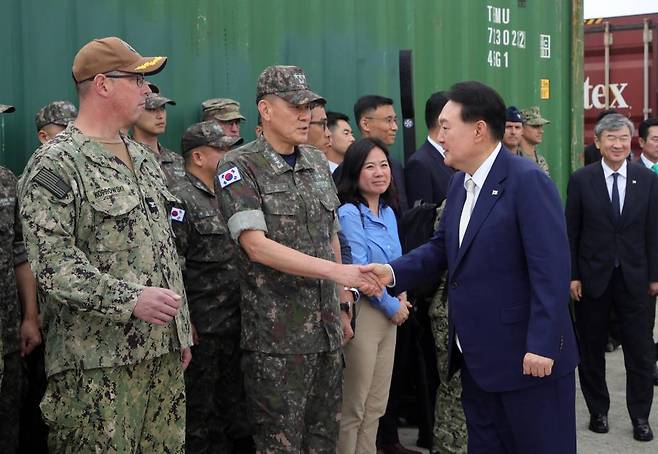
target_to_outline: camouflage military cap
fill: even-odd
[[[309,89],[306,76],[304,72],[300,67],[294,66],[286,66],[279,65],[267,67],[260,75],[257,82],[257,92],[256,97],[258,102],[264,95],[273,94],[278,96],[295,105],[300,105],[315,102],[326,102],[326,100]]]
[[[197,147],[205,145],[228,150],[230,148],[243,142],[243,138],[229,136],[225,135],[218,123],[214,121],[206,121],[204,122],[196,123],[187,128],[182,137],[181,143],[181,147],[183,154]]]
[[[151,82],[148,82],[147,84],[152,93],[160,93],[160,91],[159,87],[155,84]]]
[[[157,109],[167,104],[176,105],[176,102],[157,93],[149,93],[146,98],[145,105],[146,110],[152,110]]]
[[[227,98],[213,98],[202,102],[202,113],[204,121],[213,118],[222,121],[243,120],[247,120],[240,112],[240,105],[237,101]]]
[[[0,113],[10,113],[15,111],[15,107],[10,105],[8,105],[0,104]]]
[[[149,57],[143,57],[129,44],[117,37],[108,37],[93,40],[86,44],[79,50],[74,59],[72,70],[73,78],[77,83],[91,79],[98,74],[106,73],[112,71],[118,71],[137,74],[152,75],[162,71],[168,58],[163,56]]]
[[[53,124],[62,126],[66,126],[77,117],[78,112],[75,106],[70,101],[53,101],[40,109],[35,116],[35,122],[37,131],[49,124]]]
[[[521,110],[521,115],[523,119],[523,123],[532,126],[542,126],[551,122],[541,116],[539,107],[533,106]]]

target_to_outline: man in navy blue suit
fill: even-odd
[[[436,92],[428,98],[425,108],[425,119],[428,130],[428,135],[426,140],[423,144],[409,159],[404,169],[407,195],[409,207],[413,207],[415,202],[419,200],[428,203],[441,204],[446,196],[449,181],[455,171],[444,163],[444,151],[437,139],[440,128],[438,122],[439,114],[447,102],[444,92]]]
[[[560,198],[553,182],[532,162],[512,155],[501,143],[505,127],[505,104],[493,89],[478,82],[462,82],[453,86],[446,96],[449,100],[438,119],[442,129],[438,139],[445,151],[445,164],[462,171],[455,174],[448,190],[446,207],[437,231],[430,241],[388,265],[374,264],[362,267],[362,271],[375,271],[383,283],[395,286],[395,292],[413,288],[447,269],[449,290],[451,370],[461,367],[462,401],[467,421],[469,454],[500,453],[567,454],[576,452],[575,415],[575,368],[579,359],[568,307],[570,275],[569,246]]]

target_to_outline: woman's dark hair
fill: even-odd
[[[380,148],[385,154],[391,173],[391,179],[388,189],[379,197],[383,202],[395,210],[397,210],[398,206],[397,193],[392,173],[392,168],[389,153],[385,144],[380,140],[373,138],[362,138],[350,145],[346,151],[337,185],[338,196],[342,204],[351,203],[357,206],[360,202],[367,206],[369,205],[360,192],[358,185],[361,171],[370,152],[375,148]]]

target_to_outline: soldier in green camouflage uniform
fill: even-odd
[[[171,216],[178,252],[183,264],[183,275],[192,323],[196,333],[195,344],[192,350],[194,359],[185,373],[187,405],[186,448],[187,453],[225,453],[240,452],[238,446],[242,439],[249,435],[245,416],[246,410],[243,382],[240,366],[240,291],[236,260],[236,248],[229,235],[227,226],[221,215],[214,191],[214,178],[219,161],[229,148],[239,143],[243,139],[226,137],[217,122],[209,121],[190,126],[183,135],[181,147],[186,164],[187,176],[178,180],[171,190],[182,202],[172,207]]]
[[[206,100],[201,104],[202,110],[202,120],[207,121],[212,120],[217,122],[222,129],[225,135],[238,138],[242,136],[240,132],[242,122],[247,120],[240,112],[240,103],[230,98],[215,98]]]
[[[534,161],[546,174],[550,176],[549,167],[545,157],[537,152],[537,146],[542,142],[544,125],[549,124],[550,121],[542,117],[538,106],[533,106],[520,111],[523,122],[523,130],[520,145],[518,149],[518,155]]]
[[[274,66],[265,69],[258,78],[257,91],[258,108],[263,122],[263,135],[255,141],[228,153],[218,169],[216,191],[231,237],[241,246],[238,259],[241,282],[241,344],[244,350],[243,365],[246,392],[254,426],[256,449],[262,453],[335,453],[340,417],[342,367],[340,349],[344,333],[350,337],[349,313],[340,313],[335,282],[354,287],[363,285],[363,279],[356,266],[339,264],[340,250],[336,234],[339,228],[335,210],[339,203],[325,158],[319,150],[302,144],[307,142],[311,103],[323,99],[309,90],[303,69],[292,66]],[[341,297],[350,292],[341,288]]]
[[[165,175],[168,188],[178,180],[185,177],[185,167],[183,159],[180,155],[171,150],[164,147],[158,140],[158,136],[164,133],[166,129],[167,115],[166,104],[175,105],[175,101],[161,95],[158,90],[158,93],[149,93],[146,98],[145,109],[136,122],[133,129],[133,135],[135,140],[144,145],[153,153]]]
[[[431,454],[465,454],[467,447],[467,432],[464,412],[461,403],[461,381],[458,373],[450,377],[448,371],[448,332],[449,328],[447,294],[445,287],[445,276],[443,276],[429,308],[429,315],[436,348],[437,364],[440,382],[437,390],[434,417],[433,440]],[[445,200],[437,210],[437,215],[434,228],[436,230],[445,205]]]
[[[70,101],[53,101],[40,109],[35,116],[35,124],[39,141],[43,144],[47,142],[63,131],[70,122],[74,121],[78,114],[77,109]]]
[[[2,363],[4,363],[0,393],[0,453],[16,453],[18,448],[19,422],[22,404],[23,382],[23,356],[31,352],[42,341],[38,324],[38,313],[36,299],[36,285],[27,259],[18,212],[16,192],[16,177],[6,168],[0,166],[0,294],[2,298],[2,306],[0,310],[0,323]],[[0,113],[14,111],[12,106],[0,105]]]
[[[158,72],[164,65],[166,57],[142,57],[122,40],[112,37],[92,41],[84,46],[75,57],[72,71],[80,97],[80,114],[74,123],[43,147],[23,175],[20,196],[21,215],[28,253],[44,295],[43,310],[48,386],[40,408],[50,429],[49,442],[51,452],[184,452],[185,395],[183,369],[190,360],[191,328],[179,263],[169,220],[169,204],[178,201],[165,187],[163,175],[152,154],[142,146],[119,133],[120,129],[135,122],[149,89],[144,83],[144,75]]]

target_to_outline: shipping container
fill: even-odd
[[[583,101],[585,116],[585,144],[593,143],[593,131],[597,116],[604,110],[613,108],[630,119],[636,127],[646,118],[658,116],[658,33],[658,13],[647,15],[637,15],[586,20],[584,32],[585,51]],[[637,151],[637,137],[633,138],[633,146]]]
[[[19,172],[37,145],[33,120],[36,111],[51,100],[76,98],[71,78],[71,64],[76,51],[92,38],[115,35],[123,38],[144,55],[167,55],[170,60],[162,73],[152,78],[165,95],[177,101],[177,105],[168,107],[169,125],[162,144],[177,150],[182,130],[200,117],[200,102],[209,97],[230,97],[240,101],[247,121],[243,128],[244,137],[252,140],[256,117],[255,84],[261,69],[270,64],[295,64],[305,68],[312,88],[328,99],[328,108],[352,115],[353,102],[363,94],[379,94],[392,97],[400,115],[399,50],[411,49],[417,144],[421,144],[426,134],[423,115],[425,101],[432,92],[445,89],[460,80],[479,80],[496,88],[508,103],[520,107],[539,105],[543,115],[550,120],[540,150],[548,159],[553,177],[562,190],[582,148],[582,0],[554,0],[550,1],[498,0],[441,1],[437,0],[241,0],[104,0],[0,0],[0,102],[17,106],[17,113],[1,116],[0,162]],[[392,153],[402,159],[401,135]]]

